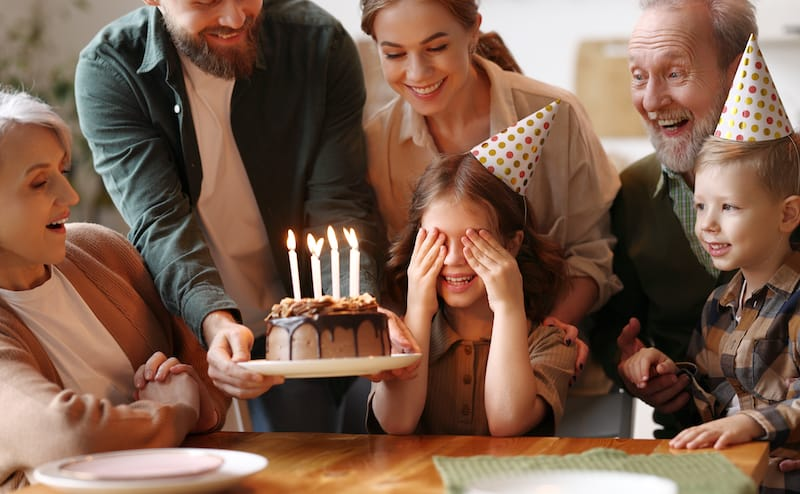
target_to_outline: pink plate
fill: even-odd
[[[60,471],[65,475],[88,480],[134,480],[189,476],[202,474],[218,470],[225,460],[218,455],[196,452],[188,454],[184,451],[176,450],[166,450],[164,451],[142,451],[120,452],[116,454],[98,456],[88,455],[74,461],[66,462],[60,466]]]

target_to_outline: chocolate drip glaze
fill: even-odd
[[[361,351],[359,347],[359,331],[366,330],[374,331],[373,338],[380,341],[382,355],[389,355],[391,351],[387,320],[386,315],[376,312],[337,312],[323,315],[307,316],[296,316],[276,318],[267,318],[268,333],[277,327],[286,330],[289,336],[289,360],[293,359],[294,344],[294,334],[301,326],[310,325],[317,331],[317,357],[321,359],[323,351],[323,343],[327,337],[329,341],[333,341],[336,337],[334,330],[338,327],[347,329],[346,336],[351,339],[356,356],[361,356]],[[266,344],[269,346],[269,337]],[[364,322],[370,322],[364,326]]]

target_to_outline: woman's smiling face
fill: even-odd
[[[470,48],[477,42],[478,24],[470,29],[465,28],[440,2],[433,0],[399,0],[380,10],[374,20],[374,35],[380,55],[382,69],[386,82],[422,116],[433,116],[445,111],[466,84],[472,70]]]
[[[12,128],[0,139],[0,230],[0,287],[16,290],[30,288],[40,281],[45,272],[45,265],[59,262],[64,259],[66,232],[64,224],[69,217],[71,207],[78,203],[78,196],[65,176],[69,165],[66,161],[66,153],[55,131],[42,126],[26,124],[13,124]]]

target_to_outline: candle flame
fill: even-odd
[[[338,250],[338,241],[334,230],[332,226],[328,226],[327,230],[327,234],[328,240],[332,250]]]
[[[344,228],[343,231],[346,238],[351,249],[358,249],[358,240],[354,228]]]
[[[310,232],[307,237],[307,242],[308,248],[312,255],[316,257],[320,256],[324,242],[324,238],[315,239]]]
[[[295,250],[296,248],[296,243],[295,236],[292,230],[290,228],[288,231],[287,245],[287,249],[291,250]]]

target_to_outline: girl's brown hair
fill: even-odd
[[[559,245],[536,233],[524,197],[517,194],[487,170],[469,153],[444,156],[429,165],[419,179],[409,207],[408,223],[391,247],[386,272],[387,288],[396,300],[405,300],[408,281],[407,272],[417,232],[421,225],[422,217],[430,204],[438,199],[471,200],[484,205],[500,237],[499,241],[506,245],[518,231],[523,231],[523,240],[516,258],[522,276],[526,316],[537,325],[551,312],[557,298],[566,285],[566,266]]]

